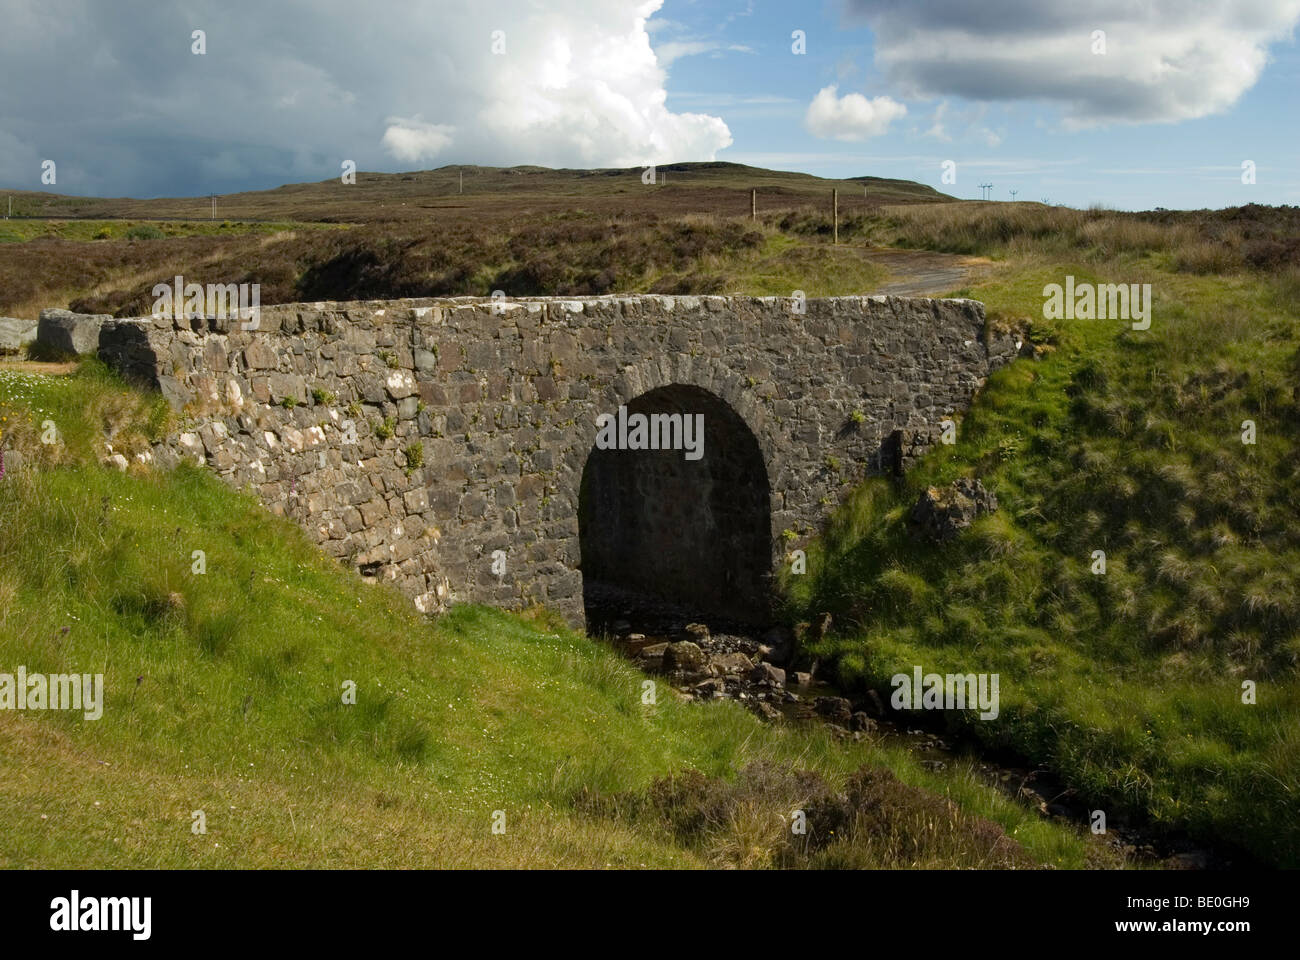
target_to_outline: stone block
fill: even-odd
[[[104,322],[112,319],[110,315],[104,314],[91,315],[71,312],[65,309],[48,308],[41,311],[36,340],[44,346],[66,353],[82,354],[96,351],[99,344],[100,327]]]

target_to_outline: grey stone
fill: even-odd
[[[642,660],[651,661],[657,660],[661,662],[668,647],[667,641],[662,643],[650,644],[641,648],[637,653],[637,658]]]
[[[784,687],[786,680],[786,674],[784,670],[767,663],[760,663],[754,666],[749,676],[750,681],[755,684],[775,688]]]
[[[724,680],[717,678],[711,678],[700,682],[692,688],[694,693],[702,699],[710,699],[722,696],[725,689]]]
[[[704,652],[696,643],[689,641],[677,641],[668,644],[663,655],[663,665],[666,670],[672,671],[677,670],[689,673],[703,671],[706,667],[707,661]]]
[[[852,714],[850,718],[850,729],[854,731],[867,732],[873,732],[876,728],[876,723],[867,713],[859,711]]]
[[[928,539],[936,543],[948,542],[973,523],[978,516],[998,510],[997,498],[984,488],[980,480],[967,478],[961,478],[944,488],[929,487],[921,494],[913,508],[911,517]]]
[[[720,654],[716,654],[711,657],[711,663],[721,673],[725,675],[748,675],[754,668],[752,661],[743,653],[737,651]]]
[[[108,314],[96,315],[74,313],[65,309],[47,308],[41,311],[36,340],[43,345],[65,353],[81,354],[95,351],[99,344],[100,328],[102,323],[112,319]]]
[[[840,697],[818,697],[814,703],[815,712],[829,722],[845,726],[850,724],[853,711],[850,703],[847,699]]]
[[[4,317],[0,317],[0,352],[11,351],[18,351],[26,343],[36,340],[38,323],[28,320]]]

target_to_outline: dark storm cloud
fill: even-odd
[[[359,169],[399,169],[453,162],[624,165],[673,159],[707,159],[731,141],[726,126],[716,117],[667,111],[662,104],[663,77],[643,25],[661,0],[555,0],[542,6],[525,0],[494,0],[472,4],[391,0],[362,4],[340,0],[279,0],[275,3],[198,1],[179,6],[144,0],[10,0],[0,35],[0,184],[40,189],[40,161],[56,160],[59,192],[146,195],[203,194],[339,176],[342,160],[354,160]],[[206,55],[191,53],[195,28],[206,32]],[[501,31],[503,54],[491,53],[492,31]]]

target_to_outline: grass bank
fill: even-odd
[[[1179,239],[1126,246],[1102,231],[1111,253],[1075,247],[1055,233],[1063,253],[1019,251],[1016,237],[1003,237],[1007,267],[987,283],[961,293],[984,301],[993,317],[1021,318],[1048,350],[1039,360],[1022,360],[995,375],[959,427],[956,445],[937,447],[901,484],[876,480],[855,491],[810,553],[809,575],[787,581],[795,615],[834,611],[840,630],[810,652],[833,661],[844,685],[889,690],[889,678],[920,663],[928,672],[1000,672],[1002,709],[997,721],[962,723],[978,739],[1047,763],[1097,804],[1244,849],[1266,863],[1300,865],[1300,679],[1300,556],[1297,381],[1300,310],[1289,276],[1242,268],[1213,276],[1181,267]],[[1121,321],[1043,321],[1043,287],[1070,275],[1082,282],[1151,283],[1155,300],[1151,329],[1137,332]],[[1001,504],[947,547],[922,543],[907,518],[922,489],[961,476],[979,477]],[[1246,680],[1256,685],[1256,704],[1242,703]],[[1243,422],[1255,423],[1256,442],[1243,444]],[[915,217],[952,217],[954,205]],[[1094,573],[1097,550],[1105,553],[1105,574]],[[980,220],[965,229],[981,237],[988,224]]]
[[[823,730],[763,725],[735,704],[685,704],[660,684],[655,705],[642,703],[646,678],[610,650],[537,616],[461,606],[434,624],[418,618],[400,595],[362,582],[317,551],[297,528],[195,467],[163,474],[135,464],[125,474],[97,465],[107,428],[116,449],[131,452],[171,424],[157,400],[128,391],[93,361],[69,379],[0,373],[0,409],[8,448],[21,450],[28,466],[0,477],[0,672],[103,673],[106,693],[99,721],[72,712],[0,710],[0,867],[214,867],[995,866],[1116,864],[1115,858],[1079,832],[1046,821],[984,785],[967,766],[934,775],[881,744],[836,741]],[[798,804],[808,809],[814,839],[796,844],[789,817]],[[41,445],[41,424],[56,423],[59,442]]]

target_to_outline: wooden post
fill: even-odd
[[[756,189],[751,189],[751,218],[752,220],[756,219]]]
[[[838,245],[838,190],[833,188],[833,243]]]

